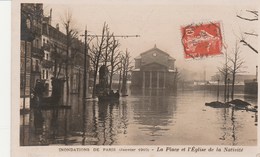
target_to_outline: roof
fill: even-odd
[[[167,55],[168,57],[169,55],[169,59],[171,59],[175,61],[176,59],[172,57],[166,52],[161,50],[162,49],[157,48],[156,43],[155,46],[153,48],[141,53],[140,55],[135,58],[136,59],[141,59],[141,56],[151,51],[155,51],[153,50],[158,51]]]
[[[135,59],[141,59],[141,56],[140,55],[134,58]]]

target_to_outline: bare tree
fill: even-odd
[[[69,54],[70,50],[73,40],[77,38],[78,36],[78,31],[74,28],[73,27],[73,21],[71,12],[67,11],[65,14],[64,18],[61,18],[62,24],[64,26],[66,38],[66,51],[65,68],[66,85],[66,91],[67,99],[69,96],[69,81],[68,70],[70,62],[70,58]]]
[[[119,77],[118,90],[121,91],[121,84],[122,78],[123,64],[123,55],[120,55],[120,61],[117,67],[119,72]]]
[[[118,66],[120,63],[120,53],[118,49],[117,49],[119,46],[120,45],[118,39],[117,41],[113,35],[112,34],[113,38],[113,41],[109,48],[111,52],[110,55],[110,68],[111,66],[110,77],[109,88],[111,91],[112,85],[113,77],[115,73],[119,70],[119,66]]]
[[[244,63],[245,63],[243,58],[241,58],[241,52],[237,41],[235,45],[235,46],[232,52],[232,56],[228,56],[230,57],[228,58],[231,63],[231,66],[229,68],[232,75],[232,82],[231,97],[232,101],[234,97],[234,87],[236,78],[236,74],[239,73],[243,72],[242,70],[244,67]]]
[[[104,54],[102,56],[103,62],[106,67],[107,67],[107,62],[109,61],[109,57],[111,54],[111,50],[110,52],[109,47],[112,43],[112,41],[110,41],[112,37],[112,36],[109,31],[109,29],[110,28],[106,27],[106,40],[105,38],[106,43],[105,46],[106,44]]]
[[[243,20],[250,22],[254,21],[258,21],[258,11],[252,10],[247,10],[245,11],[251,15],[243,16],[245,15],[237,15],[237,17]],[[258,34],[250,32],[244,32],[244,36],[243,34],[240,40],[240,42],[244,44],[246,46],[247,46],[256,53],[258,53],[258,50],[256,48],[246,41],[245,36],[245,35],[248,36],[258,37]],[[251,17],[246,17],[249,16]]]
[[[227,83],[229,72],[230,67],[228,66],[229,60],[228,61],[227,51],[225,51],[224,58],[225,56],[225,61],[222,67],[218,67],[219,72],[220,72],[223,77],[224,81],[224,100],[226,103],[227,92],[226,94],[227,90]]]
[[[128,73],[131,69],[130,62],[130,52],[126,51],[128,50],[126,49],[125,53],[122,57],[122,87],[121,91],[123,95],[126,95],[127,91],[127,81]]]
[[[61,70],[63,67],[64,61],[65,63],[64,56],[62,54],[61,48],[60,48],[55,44],[49,44],[44,46],[49,46],[51,51],[51,57],[53,61],[54,59],[54,68],[53,77],[55,78],[59,78],[59,77]]]
[[[100,62],[101,61],[102,53],[106,48],[106,31],[108,30],[108,26],[105,22],[102,29],[102,34],[100,38],[98,37],[96,37],[96,44],[92,44],[92,45],[89,50],[90,50],[90,57],[93,67],[94,75],[94,79],[92,95],[93,99],[96,95],[96,84],[97,74]]]

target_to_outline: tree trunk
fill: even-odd
[[[231,100],[233,100],[234,96],[234,89],[235,81],[235,77],[236,73],[234,71],[232,78],[233,76],[232,81],[232,85],[231,96]]]
[[[122,67],[120,70],[119,77],[118,90],[121,91],[121,83],[122,71]]]
[[[123,70],[123,74],[122,87],[122,91],[121,91],[124,96],[127,92],[126,86],[127,82],[126,70]],[[125,68],[125,67],[124,66],[124,68]]]
[[[81,77],[80,70],[79,68],[78,75],[78,97],[80,97],[80,93],[81,81]]]
[[[224,77],[224,102],[226,102],[227,94],[226,90],[227,92],[227,74],[225,74]]]
[[[112,84],[113,74],[113,69],[111,69],[111,72],[109,86],[109,90],[113,89],[112,88]]]
[[[95,98],[96,94],[96,80],[97,78],[98,66],[99,63],[98,60],[95,66],[94,77],[93,89],[92,94],[92,98]]]
[[[66,85],[66,96],[69,97],[69,83],[68,70],[68,65],[66,62],[65,69]]]

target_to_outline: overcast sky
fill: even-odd
[[[245,6],[241,5],[232,5],[232,3],[228,5],[210,5],[206,4],[200,5],[191,5],[171,3],[164,1],[154,3],[146,1],[142,1],[142,3],[130,2],[120,3],[116,1],[102,2],[96,3],[92,2],[78,3],[55,3],[44,3],[45,15],[48,15],[51,7],[53,19],[52,24],[54,27],[57,23],[61,23],[60,19],[64,14],[69,9],[72,13],[75,26],[83,33],[86,25],[90,34],[100,34],[104,21],[108,24],[112,32],[116,35],[139,35],[142,37],[136,38],[120,38],[121,50],[125,50],[126,48],[130,51],[133,58],[138,56],[141,53],[152,48],[156,44],[158,48],[166,52],[176,59],[176,65],[180,70],[184,68],[189,70],[201,72],[202,73],[205,68],[208,78],[217,72],[217,66],[220,66],[224,61],[223,56],[218,56],[194,60],[184,60],[184,54],[183,47],[181,43],[181,26],[185,26],[194,23],[204,23],[218,21],[222,24],[221,28],[224,42],[227,47],[228,53],[231,53],[236,41],[240,37],[243,32],[258,33],[257,28],[257,22],[250,22],[242,20],[236,17],[237,14],[249,17],[253,17],[253,14],[249,14],[245,11],[248,9],[255,10],[254,5],[249,5]],[[245,60],[247,68],[246,67],[247,74],[255,74],[255,67],[257,64],[258,55],[247,47],[241,44],[240,44],[242,56]],[[256,47],[257,47],[257,37],[247,37],[246,40]]]

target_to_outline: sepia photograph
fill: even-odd
[[[61,1],[17,1],[13,7],[16,12],[12,17],[16,44],[12,44],[12,56],[16,58],[13,62],[16,73],[12,78],[13,88],[17,94],[12,96],[16,103],[12,105],[13,136],[17,148],[43,148],[39,146],[56,146],[58,152],[76,151],[77,148],[83,151],[94,151],[101,146],[107,146],[101,151],[132,152],[146,151],[151,153],[164,152],[202,152],[219,151],[215,146],[220,146],[219,152],[243,152],[245,147],[252,148],[255,157],[259,151],[258,142],[258,43],[259,26],[258,17],[259,4],[255,0],[250,3],[231,3],[203,2],[197,4],[174,1],[122,1],[118,0],[106,1]],[[215,147],[210,151],[209,146]],[[72,146],[81,146],[76,148]]]

